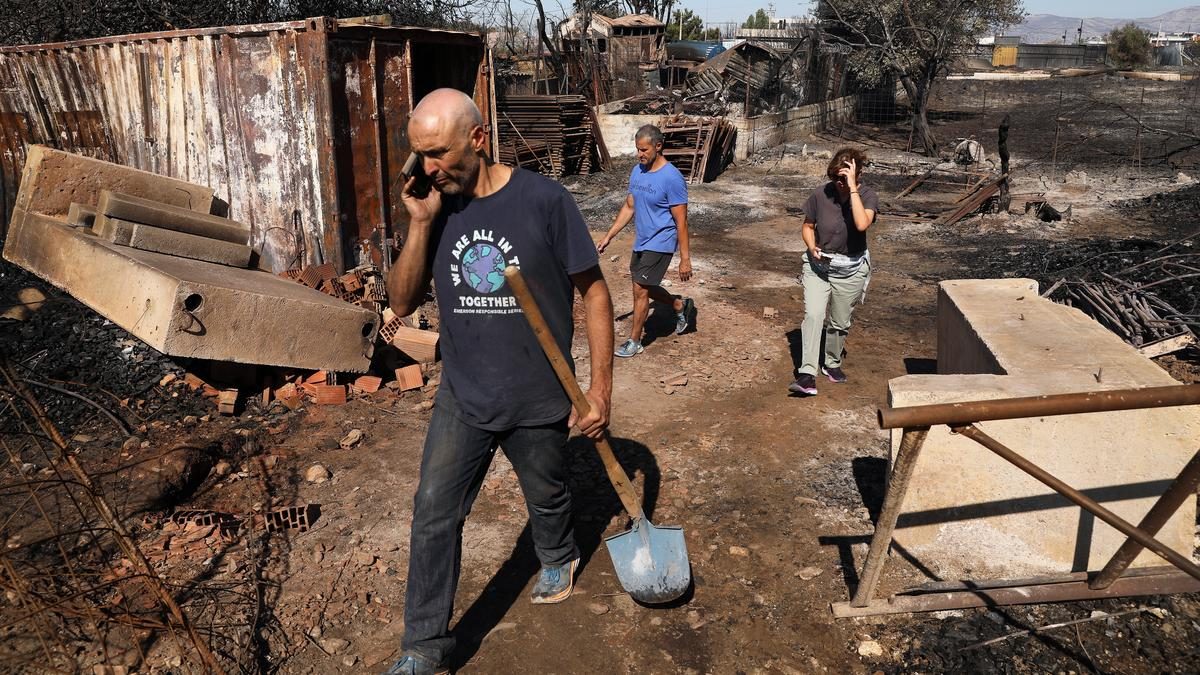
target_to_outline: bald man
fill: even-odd
[[[527,503],[532,540],[542,567],[532,590],[533,603],[558,603],[570,596],[580,555],[572,530],[571,497],[566,481],[565,448],[571,424],[590,437],[599,437],[607,426],[612,386],[613,308],[594,245],[575,202],[560,184],[534,173],[491,162],[487,155],[487,138],[478,109],[466,94],[442,88],[424,97],[409,117],[409,142],[433,188],[423,195],[415,177],[404,186],[403,202],[411,219],[405,245],[387,280],[391,308],[401,317],[415,311],[433,281],[441,314],[442,380],[425,443],[412,523],[402,659],[387,673],[423,674],[444,672],[455,642],[448,629],[460,570],[462,528],[497,447],[501,447],[513,465]],[[573,332],[572,309],[575,289],[582,295],[591,360],[590,414],[577,416],[502,275],[506,265],[519,265],[563,353],[570,357]]]

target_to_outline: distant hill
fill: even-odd
[[[1132,19],[1118,18],[1083,17],[1083,39],[1102,37],[1116,27],[1132,21],[1143,28],[1155,32],[1200,32],[1200,6],[1192,6],[1167,12],[1154,17]],[[1021,36],[1025,42],[1035,43],[1046,42],[1060,42],[1065,33],[1069,42],[1074,42],[1080,25],[1081,17],[1065,17],[1048,14],[1033,14],[1028,16],[1022,24],[1012,27],[1006,34]]]

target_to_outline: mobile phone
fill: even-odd
[[[412,192],[415,196],[423,196],[427,194],[431,185],[423,169],[422,155],[416,151],[410,153],[401,171],[405,184],[411,178],[415,177],[417,179]]]

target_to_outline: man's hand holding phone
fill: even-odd
[[[425,224],[431,223],[441,209],[441,193],[433,187],[423,169],[421,154],[412,151],[401,172],[405,180],[402,192],[402,201],[410,217],[410,222]]]

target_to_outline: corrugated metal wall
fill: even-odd
[[[1021,44],[1018,49],[1016,66],[1021,68],[1044,69],[1083,67],[1103,63],[1106,53],[1106,45],[1041,45]]]
[[[333,19],[319,18],[301,22],[160,33],[0,50],[0,206],[7,224],[24,160],[24,143],[42,143],[209,186],[228,204],[229,216],[252,225],[254,246],[263,254],[263,265],[276,270],[328,261],[343,269],[368,256],[379,261],[379,231],[403,225],[397,177],[408,150],[405,126],[414,100],[437,86],[453,86],[473,94],[490,121],[491,97],[486,51],[477,36],[446,31],[358,26],[339,28]]]

